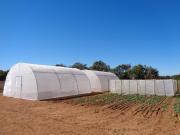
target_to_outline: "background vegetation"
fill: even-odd
[[[4,81],[6,78],[8,71],[6,71],[0,70],[0,81]]]
[[[159,71],[155,68],[150,66],[144,65],[139,64],[137,65],[132,66],[131,64],[122,64],[118,65],[114,68],[110,67],[110,65],[109,65],[104,62],[100,60],[99,61],[95,61],[92,65],[88,67],[87,64],[84,64],[79,62],[75,62],[73,65],[67,66],[61,63],[59,64],[54,65],[56,66],[67,67],[80,69],[81,70],[94,70],[99,71],[110,72],[114,73],[121,79],[172,79],[180,80],[180,73],[179,75],[169,76],[159,76]],[[0,81],[4,81],[8,72],[9,71],[6,71],[0,70]]]
[[[81,70],[88,69],[92,70],[108,72],[112,72],[116,74],[120,79],[154,79],[159,78],[159,71],[157,69],[150,66],[143,65],[139,64],[134,66],[132,66],[129,64],[121,64],[115,67],[116,68],[111,68],[110,65],[109,65],[104,62],[100,60],[99,61],[95,61],[92,65],[93,66],[88,67],[87,64],[83,64],[79,62],[77,62],[70,66],[69,67],[73,68],[77,68]],[[64,64],[56,64],[56,66],[63,66],[64,68]]]

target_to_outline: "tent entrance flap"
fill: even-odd
[[[16,76],[15,81],[16,79],[16,88],[15,95],[16,97],[20,97],[21,96],[22,84],[22,76]]]

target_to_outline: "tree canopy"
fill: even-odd
[[[143,65],[139,64],[132,66],[130,65],[132,64],[121,64],[117,66],[114,68],[110,68],[110,66],[104,62],[100,60],[99,61],[95,61],[92,65],[92,66],[89,67],[85,64],[79,63],[81,62],[77,62],[70,66],[68,67],[74,68],[81,69],[79,70],[89,69],[98,71],[111,72],[115,73],[119,78],[120,79],[155,79],[159,78],[159,71],[157,69],[150,66]],[[60,66],[65,67],[65,65],[63,64],[56,64],[56,66]]]
[[[63,64],[57,64],[54,66],[65,67],[67,66]]]
[[[6,71],[0,70],[0,81],[5,81],[8,71]]]
[[[156,69],[151,67],[151,66],[149,67],[145,67],[145,79],[153,79],[158,78],[159,74],[159,71]]]
[[[132,67],[130,64],[123,64],[119,65],[112,70],[120,79],[154,79],[158,78],[159,74],[158,70],[149,66],[139,64]]]
[[[76,68],[81,70],[88,69],[88,68],[86,64],[82,64],[82,63],[77,62],[75,63],[71,66],[69,67],[74,68]]]
[[[145,79],[146,71],[146,70],[145,66],[144,66],[140,64],[136,65],[131,69],[131,79]]]
[[[112,70],[120,79],[130,79],[130,75],[131,65],[129,64],[123,64],[119,65]]]
[[[180,80],[180,74],[172,76],[173,79]]]
[[[107,72],[110,71],[110,66],[108,65],[104,62],[100,60],[101,61],[95,61],[91,67],[90,68],[90,69],[99,71],[103,71]]]

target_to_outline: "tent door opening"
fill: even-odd
[[[22,84],[22,76],[16,76],[16,88],[15,95],[16,97],[20,97],[21,96]]]

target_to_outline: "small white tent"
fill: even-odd
[[[109,91],[109,81],[118,79],[115,74],[110,73],[97,71],[87,70],[80,70],[73,68],[60,67],[52,66],[38,65],[22,63],[18,63],[11,68],[7,76],[6,81],[4,87],[3,95],[6,96],[24,99],[33,100],[39,100],[55,98],[64,97],[83,94],[87,94],[93,92],[98,92]]]

